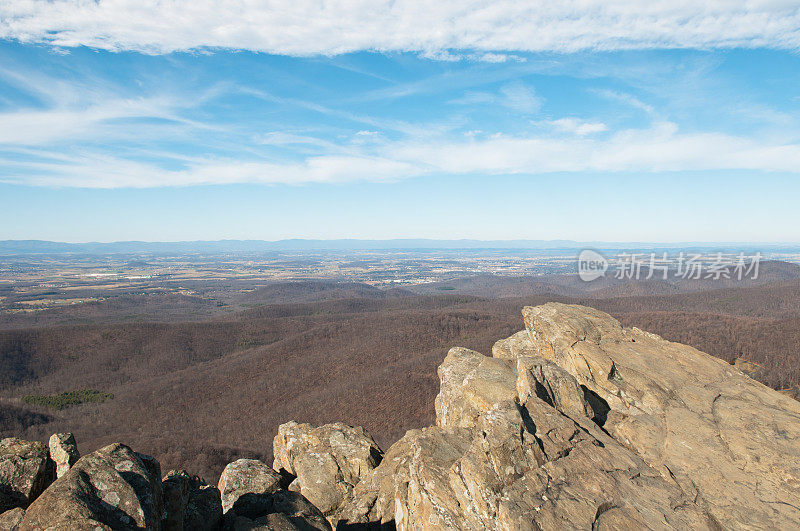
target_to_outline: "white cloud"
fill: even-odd
[[[621,92],[603,89],[595,92],[602,97],[621,103],[640,110],[650,115],[655,115],[655,108],[652,106],[643,102],[637,98],[629,94]]]
[[[546,122],[561,132],[572,133],[582,136],[606,131],[608,128],[605,123],[585,121],[574,118],[563,118]]]
[[[39,104],[34,107],[8,106],[11,110],[0,112],[0,146],[24,146],[45,145],[63,141],[69,142],[120,139],[143,139],[148,135],[175,136],[177,129],[215,130],[214,126],[187,119],[181,116],[183,110],[203,103],[219,94],[220,87],[213,86],[205,90],[181,95],[162,89],[155,95],[126,92],[124,88],[107,81],[82,76],[76,79],[62,79],[42,74],[27,68],[16,71],[0,68],[0,81],[13,85]]]
[[[521,62],[526,62],[526,59],[518,55],[505,53],[482,52],[478,53],[455,53],[449,50],[430,50],[420,53],[420,57],[432,60],[450,62],[469,61],[490,63]]]
[[[279,184],[338,183],[357,181],[393,181],[433,174],[467,175],[522,174],[536,175],[557,172],[635,172],[654,173],[672,171],[743,170],[800,173],[800,144],[764,141],[717,133],[681,133],[674,123],[661,123],[646,129],[630,129],[600,138],[588,136],[517,136],[499,135],[455,141],[424,142],[412,141],[387,141],[374,145],[365,145],[348,153],[313,156],[294,162],[279,163],[258,161],[207,160],[188,160],[182,170],[168,170],[151,163],[136,162],[111,156],[87,155],[36,162],[18,162],[0,159],[3,169],[0,181],[45,186],[68,186],[94,188],[185,186],[208,184],[248,183]]]
[[[763,142],[742,137],[715,133],[680,133],[674,123],[660,123],[650,128],[625,130],[603,139],[595,139],[584,137],[521,137],[499,136],[480,141],[452,143],[437,145],[409,145],[399,151],[400,160],[412,160],[416,163],[443,173],[456,174],[482,173],[487,174],[537,174],[557,172],[647,172],[725,170],[746,170],[800,173],[800,145]]]
[[[301,0],[266,2],[259,0],[233,0],[223,3],[212,0],[178,0],[167,2],[154,0],[18,0],[0,3],[0,37],[69,47],[82,45],[111,50],[133,50],[156,53],[212,47],[253,50],[287,55],[336,54],[361,50],[421,52],[448,59],[451,50],[468,50],[480,61],[481,55],[504,51],[556,51],[682,48],[766,47],[795,50],[800,48],[800,6],[793,0],[672,0],[664,3],[645,0],[600,0],[534,1],[500,0],[488,3],[482,0],[444,0],[433,3],[427,0]],[[502,56],[483,55],[483,60],[498,59]]]
[[[478,91],[469,91],[460,97],[450,100],[449,103],[463,105],[501,105],[522,114],[533,114],[539,111],[544,100],[538,96],[533,88],[521,82],[517,81],[502,86],[497,93]]]
[[[536,95],[534,89],[520,82],[515,82],[503,86],[500,91],[503,97],[502,103],[509,108],[518,112],[525,114],[531,114],[535,113],[540,109],[543,102],[541,98]]]
[[[198,161],[181,170],[166,170],[155,165],[107,156],[98,155],[76,157],[71,160],[60,160],[56,162],[21,164],[4,163],[4,174],[10,173],[13,166],[24,168],[27,175],[0,177],[0,182],[52,187],[110,188],[144,188],[242,183],[279,184],[337,183],[363,180],[374,181],[387,181],[396,180],[418,173],[419,169],[404,162],[376,157],[335,155],[310,157],[300,162],[280,164],[276,163],[217,160]]]
[[[178,123],[184,122],[171,112],[166,102],[155,99],[127,100],[123,99],[113,99],[108,101],[82,109],[71,108],[43,110],[23,110],[14,112],[0,113],[0,144],[13,145],[27,145],[44,144],[67,139],[71,141],[93,138],[105,138],[130,136],[130,132],[123,127],[108,126],[114,120],[137,119],[155,119]],[[140,127],[138,134],[143,133]]]

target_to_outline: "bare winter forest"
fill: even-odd
[[[193,297],[127,295],[76,308],[48,310],[28,317],[6,316],[0,327],[0,435],[44,440],[57,431],[74,431],[82,453],[119,439],[160,459],[163,469],[183,467],[215,481],[223,466],[238,455],[271,459],[271,442],[279,424],[292,419],[316,424],[337,421],[366,427],[385,449],[408,429],[433,423],[433,400],[439,388],[436,369],[451,346],[465,346],[488,354],[494,342],[522,329],[521,307],[555,300],[592,306],[615,315],[625,326],[635,326],[690,345],[733,363],[737,357],[757,364],[753,377],[778,390],[800,385],[800,280],[783,277],[758,285],[666,293],[662,285],[632,283],[609,291],[570,297],[533,279],[482,277],[452,283],[452,289],[380,289],[356,283],[280,283],[243,295],[247,304],[232,312],[218,312],[215,304]],[[61,393],[83,391],[65,398]]]

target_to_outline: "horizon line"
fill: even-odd
[[[614,245],[621,244],[634,245],[745,245],[800,245],[800,241],[774,241],[688,240],[663,241],[653,240],[579,240],[564,238],[541,239],[527,238],[494,239],[472,238],[440,238],[418,237],[399,237],[397,238],[283,238],[274,240],[233,238],[181,240],[116,240],[100,241],[96,240],[82,241],[66,241],[39,239],[6,239],[0,240],[0,245],[11,244],[39,244],[80,245],[148,244],[177,244],[200,243],[204,244],[223,243],[258,243],[275,244],[291,242],[322,242],[341,243],[345,242],[364,243],[416,242],[437,243],[535,243],[539,244],[554,243],[563,243],[592,245],[601,244]]]

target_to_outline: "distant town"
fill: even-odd
[[[147,250],[124,248],[118,252],[87,253],[81,252],[8,252],[0,258],[0,313],[29,313],[57,307],[102,301],[106,297],[124,295],[169,294],[206,298],[222,292],[248,292],[275,282],[317,280],[363,283],[378,287],[423,285],[482,275],[513,277],[574,274],[577,270],[578,243],[572,242],[572,246],[555,249],[525,248],[510,249],[494,248],[303,249],[270,251],[241,249],[235,251],[198,248],[191,252],[171,252],[167,249]],[[637,249],[610,248],[597,250],[611,258],[612,265],[638,256],[645,263],[648,256],[678,255],[679,250],[643,246]],[[800,249],[791,247],[765,247],[757,253],[760,258],[800,264]],[[739,248],[725,247],[726,256],[748,253],[751,260],[755,253],[753,244]],[[713,257],[717,251],[711,247],[694,247],[695,256]]]

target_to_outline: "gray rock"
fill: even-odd
[[[218,484],[221,497],[223,514],[227,513],[233,509],[237,515],[250,518],[257,517],[272,512],[272,496],[281,486],[281,478],[280,474],[261,461],[250,459],[240,459],[227,465],[223,471]]]
[[[301,494],[281,488],[282,476],[262,462],[250,459],[240,459],[226,466],[219,482],[219,489],[221,493],[225,529],[310,529],[329,530],[332,528],[323,514]]]
[[[273,496],[273,506],[274,514],[278,514],[282,515],[297,529],[311,531],[315,530],[324,531],[331,531],[331,526],[322,512],[307,499],[299,493],[286,490],[279,490]]]
[[[55,472],[55,467],[49,456],[48,448],[42,442],[32,442],[14,438],[7,438],[0,441],[0,513],[16,507],[26,508],[54,480]]]
[[[341,423],[328,424],[315,428],[307,424],[289,422],[280,426],[273,443],[274,466],[275,470],[283,470],[296,477],[289,488],[302,494],[333,522],[337,521],[339,512],[352,498],[353,488],[381,462],[382,452],[372,437],[362,428],[354,428]]]
[[[189,474],[183,470],[178,471],[170,470],[162,481],[162,486],[164,501],[164,517],[162,521],[162,527],[164,531],[179,531],[183,529],[207,531],[218,529],[222,519],[222,507],[220,491],[217,487],[208,485],[201,478]]]
[[[250,519],[242,517],[237,517],[232,525],[232,531],[307,531],[318,530],[323,531],[331,527],[317,527],[303,518],[291,517],[281,513],[272,513],[255,519]]]
[[[56,467],[56,477],[59,478],[65,474],[80,457],[74,437],[72,433],[56,433],[51,436],[49,440],[49,450],[51,458],[55,463]]]
[[[27,508],[20,530],[59,529],[147,529],[160,530],[163,505],[159,465],[152,457],[137,453],[122,444],[112,444],[81,458],[68,472],[58,479]]]

